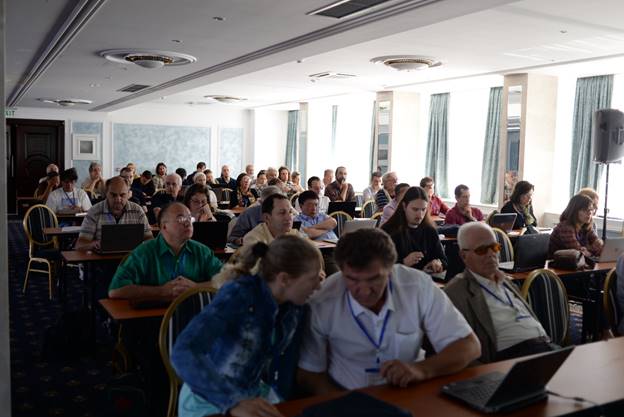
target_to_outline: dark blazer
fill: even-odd
[[[512,202],[508,201],[501,209],[501,213],[516,213],[517,215],[516,219],[513,226],[513,229],[520,229],[524,227],[531,226],[537,227],[536,220],[531,224],[527,224],[525,218],[524,213],[516,210]],[[532,205],[529,206],[529,211],[533,218],[536,219],[534,214],[533,212]]]
[[[445,292],[455,306],[463,315],[477,336],[481,344],[481,350],[482,354],[478,361],[483,363],[487,363],[495,361],[497,350],[496,339],[496,335],[491,315],[481,288],[476,279],[467,268],[463,273],[456,275],[444,289]],[[537,319],[532,310],[521,296],[516,287],[510,280],[506,278],[504,284],[506,288],[514,293],[525,305],[537,321]]]

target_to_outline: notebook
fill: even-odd
[[[513,230],[513,226],[515,222],[517,217],[517,213],[500,213],[492,216],[490,223],[491,227],[495,227],[500,229],[508,233]]]
[[[347,213],[352,217],[355,217],[355,213],[356,203],[355,201],[351,202],[329,202],[327,211],[327,215],[337,211],[343,211]]]
[[[201,243],[209,247],[214,250],[219,249],[224,249],[227,242],[228,222],[223,222],[218,221],[214,222],[193,222],[193,232],[192,239]]]
[[[502,271],[514,272],[520,272],[527,271],[544,267],[548,253],[548,247],[550,238],[550,234],[537,234],[523,235],[518,237],[514,248],[514,261],[508,262],[500,262],[499,267]]]
[[[107,225],[102,225],[101,232],[100,248],[96,253],[105,254],[111,254],[129,252],[141,244],[144,238],[144,224],[109,224]]]
[[[506,374],[499,372],[488,373],[475,378],[451,383],[442,387],[442,393],[464,402],[474,408],[487,413],[515,410],[541,400],[547,397],[546,385],[550,380],[573,350],[575,346],[572,346],[530,357],[528,359],[517,361]]]

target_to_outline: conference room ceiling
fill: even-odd
[[[538,69],[548,65],[624,54],[623,3],[615,0],[603,0],[599,6],[578,0],[531,0],[516,2],[501,0],[393,0],[364,13],[340,20],[305,14],[332,2],[321,0],[127,0],[74,0],[70,1],[8,0],[7,5],[5,100],[18,107],[52,107],[38,98],[75,98],[93,100],[84,109],[110,111],[145,102],[176,104],[207,101],[205,95],[224,95],[247,98],[239,106],[250,107],[265,106],[349,93],[370,92],[393,88],[416,91],[422,83],[481,74],[500,74]],[[98,55],[99,51],[120,48],[152,49],[185,53],[197,57],[197,62],[185,66],[150,69],[107,61]],[[75,35],[38,78],[27,75],[76,5],[94,7],[93,17],[78,28]],[[372,57],[396,54],[413,54],[434,56],[443,62],[442,66],[421,71],[404,73],[370,62]],[[326,71],[356,75],[347,79],[323,79],[312,82],[309,75]],[[130,84],[145,84],[151,87],[133,94],[115,91]]]

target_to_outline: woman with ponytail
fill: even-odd
[[[179,417],[193,417],[221,413],[237,417],[258,416],[278,417],[282,414],[272,405],[282,400],[277,385],[281,378],[277,370],[281,368],[279,362],[292,339],[301,317],[305,302],[319,286],[323,277],[321,253],[312,243],[295,236],[286,235],[276,239],[269,245],[258,243],[244,247],[236,262],[225,266],[221,273],[214,277],[212,282],[221,287],[214,300],[199,315],[194,318],[179,336],[172,351],[171,360],[176,371],[184,382],[179,398],[178,413]]]

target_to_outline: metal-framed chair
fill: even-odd
[[[485,224],[486,223],[489,225],[491,225],[491,221],[494,216],[494,215],[499,214],[498,210],[493,210],[493,211],[489,213],[485,220]]]
[[[355,193],[356,205],[358,207],[363,207],[364,203],[365,203],[364,201],[363,194],[361,193]],[[362,217],[364,217],[363,215]]]
[[[378,211],[377,206],[374,200],[370,200],[366,202],[365,202],[363,206],[362,205],[361,216],[363,218],[372,218],[374,214]]]
[[[343,211],[337,211],[332,213],[328,215],[332,217],[337,221],[337,225],[334,230],[334,231],[337,237],[340,238],[345,223],[349,220],[353,220],[353,218],[347,213]]]
[[[501,262],[507,262],[514,261],[514,249],[512,244],[506,232],[501,229],[497,228],[492,228],[493,231],[496,237],[497,241],[501,246],[501,250],[499,254]]]
[[[177,402],[181,381],[172,366],[170,360],[170,353],[175,342],[178,336],[190,321],[207,305],[211,302],[216,290],[209,287],[196,287],[188,290],[183,293],[174,300],[167,310],[161,322],[158,342],[161,358],[168,376],[169,382],[169,400],[168,404],[167,417],[175,417],[177,414]]]
[[[383,213],[381,212],[375,212],[371,217],[371,219],[375,219],[376,221],[376,223],[375,227],[380,227],[381,218]]]
[[[54,212],[48,207],[42,204],[38,204],[29,208],[24,217],[23,222],[23,226],[29,242],[29,259],[23,286],[23,293],[25,293],[27,288],[29,277],[31,273],[42,273],[48,275],[49,298],[52,299],[52,287],[56,272],[56,268],[60,259],[60,253],[58,241],[56,237],[49,238],[43,231],[46,228],[58,227],[58,221]],[[35,268],[33,264],[42,266]],[[46,269],[41,269],[43,265]]]
[[[570,317],[568,298],[565,286],[557,275],[552,271],[545,269],[539,269],[530,273],[524,282],[520,293],[530,306],[553,343],[561,345],[566,344]]]
[[[622,316],[622,312],[618,303],[616,294],[617,290],[617,278],[616,269],[612,268],[608,273],[605,279],[603,289],[603,310],[609,327],[614,334],[619,334],[618,329],[620,319]]]
[[[297,193],[296,193],[291,196],[290,195],[290,200],[292,207],[295,207],[298,198],[301,193],[299,192]]]

